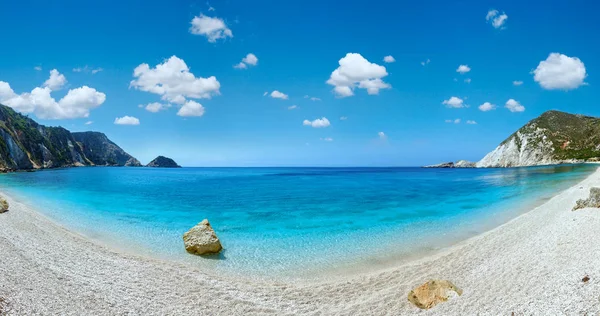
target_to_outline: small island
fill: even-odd
[[[167,157],[161,156],[159,156],[146,165],[146,167],[163,168],[182,168],[172,159]]]

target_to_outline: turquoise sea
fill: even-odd
[[[409,258],[416,254],[442,248],[494,227],[528,210],[583,179],[598,167],[593,165],[563,165],[544,167],[499,169],[350,168],[193,168],[171,169],[93,167],[16,173],[0,175],[0,188],[61,224],[88,237],[126,251],[246,274],[268,275],[276,274],[293,276],[366,263],[370,265]],[[188,255],[183,248],[182,234],[204,218],[208,218],[222,241],[225,251],[219,256],[204,258]]]

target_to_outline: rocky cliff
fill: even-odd
[[[475,165],[479,167],[511,167],[556,164],[566,162],[576,162],[590,160],[596,160],[600,155],[600,118],[572,114],[556,111],[549,111],[544,113],[539,117],[529,122],[506,139],[494,150],[488,154]]]
[[[146,167],[150,167],[169,168],[182,168],[175,161],[170,158],[168,158],[163,156],[159,156],[146,165]]]
[[[80,144],[84,154],[94,165],[111,166],[142,166],[138,160],[130,155],[110,140],[108,138],[105,134],[98,132],[77,132],[72,134],[74,139]]]
[[[112,152],[122,154],[113,154],[105,153],[101,147],[96,147],[91,138],[80,137],[76,134],[87,134],[85,133],[72,133],[61,127],[50,127],[44,126],[4,105],[0,105],[0,171],[10,171],[26,169],[35,169],[93,165],[125,165],[127,160],[133,159],[133,164],[141,165],[134,159],[100,133],[94,133],[103,136],[106,141],[114,146]],[[98,148],[99,152],[92,153],[88,148]],[[116,159],[111,160],[111,156]]]

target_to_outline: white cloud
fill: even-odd
[[[477,123],[476,121],[472,120],[468,120],[467,119],[466,124],[472,125],[476,125]]]
[[[496,109],[496,105],[492,104],[489,102],[485,102],[478,107],[481,111],[485,112],[489,111],[494,110]]]
[[[456,71],[457,72],[461,74],[464,74],[471,71],[471,68],[467,65],[459,65],[459,66]]]
[[[251,66],[256,66],[258,62],[258,59],[254,54],[250,53],[245,57],[243,58],[241,62],[235,65],[234,64],[234,68],[239,69],[247,69],[249,64]]]
[[[40,66],[36,66],[35,65],[34,70],[39,71],[43,70],[42,69],[42,67]]]
[[[587,76],[586,69],[582,61],[576,57],[570,57],[563,54],[555,53],[551,53],[546,60],[540,62],[536,69],[533,72],[535,81],[539,83],[541,87],[548,90],[557,89],[570,90],[575,89],[584,84],[584,80]]]
[[[453,96],[450,99],[446,100],[445,100],[441,103],[447,106],[445,107],[452,108],[462,108],[466,107],[466,106],[463,99]]]
[[[210,98],[214,95],[219,95],[220,84],[214,75],[208,78],[196,77],[190,72],[188,67],[184,61],[176,56],[172,56],[162,64],[159,64],[152,68],[147,64],[141,64],[134,69],[133,77],[137,78],[130,82],[130,86],[139,90],[161,95],[163,100],[179,104],[183,104],[186,98],[200,99],[201,98]]]
[[[430,59],[426,59],[428,60],[421,62],[421,65],[424,66],[425,66],[430,63]]]
[[[58,90],[64,86],[67,81],[65,76],[64,75],[59,73],[57,69],[52,69],[50,72],[50,78],[45,81],[43,85],[44,87],[48,87],[49,89],[54,91]]]
[[[162,110],[164,110],[172,106],[169,104],[163,104],[158,102],[154,102],[146,105],[147,106],[140,105],[140,107],[144,107],[145,109],[146,110],[153,113],[156,113]]]
[[[309,95],[305,95],[304,98],[306,99],[310,99],[312,101],[321,101],[321,99],[317,97],[310,97]]]
[[[392,63],[396,61],[394,57],[390,55],[386,56],[385,56],[383,60],[386,63]]]
[[[106,95],[87,86],[82,87],[70,90],[62,99],[57,102],[51,95],[52,91],[51,86],[55,88],[67,79],[59,79],[61,75],[57,72],[45,83],[49,86],[43,87],[36,87],[29,93],[23,93],[19,95],[14,92],[8,83],[0,81],[0,103],[7,105],[22,113],[34,113],[38,118],[45,119],[67,119],[88,117],[91,110],[101,105],[106,100]]]
[[[246,63],[246,64],[254,66],[257,65],[258,61],[258,59],[254,54],[250,53],[246,55],[246,57],[242,59],[242,62]]]
[[[187,117],[199,117],[204,115],[205,111],[205,109],[201,104],[191,100],[189,100],[181,107],[177,113],[178,116]]]
[[[513,81],[513,85],[515,86],[519,86],[523,84],[523,81]]]
[[[517,101],[513,99],[510,99],[506,102],[505,107],[511,112],[521,112],[525,111],[525,107],[522,105]]]
[[[341,116],[340,119],[341,120],[346,120],[349,118],[345,116]]]
[[[331,142],[333,141],[333,138],[329,137],[324,137],[326,138],[321,138],[322,141]]]
[[[334,91],[338,97],[348,97],[354,94],[353,90],[357,87],[363,89],[367,89],[367,92],[372,95],[378,94],[380,89],[388,89],[392,87],[380,79],[388,75],[385,67],[368,61],[362,55],[355,53],[349,53],[339,60],[339,67],[333,71],[327,83],[334,86]]]
[[[233,68],[238,69],[247,69],[247,65],[245,63],[241,62],[233,66]]]
[[[303,125],[307,126],[311,126],[314,128],[324,128],[330,126],[330,121],[325,117],[320,118],[322,119],[316,119],[312,121],[308,120],[304,120],[303,123]]]
[[[459,118],[452,120],[445,120],[446,123],[450,123],[459,124],[461,121],[461,119],[457,119]]]
[[[505,24],[508,17],[503,11],[502,15],[498,10],[491,9],[493,10],[489,10],[486,16],[486,20],[487,22],[492,24],[493,27],[497,29],[499,28],[503,28],[504,24]]]
[[[114,124],[119,125],[140,125],[140,121],[138,118],[130,116],[125,116],[118,118],[120,117],[115,118],[114,123]]]
[[[273,90],[270,95],[272,98],[276,98],[286,100],[288,99],[288,95],[281,92],[277,90]]]
[[[86,125],[90,125],[93,124],[93,121],[88,121],[84,124]]]
[[[264,92],[263,95],[263,96],[267,96],[268,94],[268,92]]]
[[[92,68],[87,65],[83,66],[85,67],[81,67],[73,68],[73,72],[82,72],[87,73],[92,72],[90,73],[95,74],[104,70],[103,68]]]
[[[464,79],[464,82],[469,84],[470,82],[471,84],[471,78],[466,78],[468,79]]]
[[[297,105],[291,105],[293,106],[289,106],[288,109],[289,110],[293,110],[298,108]]]
[[[230,30],[222,19],[214,17],[209,17],[202,14],[193,18],[191,22],[191,26],[189,30],[192,34],[197,35],[201,35],[207,37],[209,42],[214,43],[219,39],[224,39],[228,37],[233,37],[232,31]]]
[[[380,131],[379,133],[378,131],[378,137],[381,139],[386,139],[387,137],[387,136],[384,132]]]

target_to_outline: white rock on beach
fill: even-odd
[[[590,189],[590,194],[588,198],[586,199],[580,199],[576,201],[576,204],[572,210],[574,211],[579,209],[586,208],[600,208],[600,188],[598,187],[593,187],[591,188]]]
[[[219,240],[207,219],[204,220],[192,228],[183,235],[184,244],[187,252],[198,255],[218,253],[222,250],[222,246]]]
[[[408,300],[416,306],[422,309],[429,309],[442,302],[446,301],[453,296],[462,295],[462,290],[457,287],[451,282],[447,280],[431,280],[414,289],[408,294]]]
[[[3,213],[7,212],[9,209],[9,205],[5,198],[0,198],[0,214]]]

